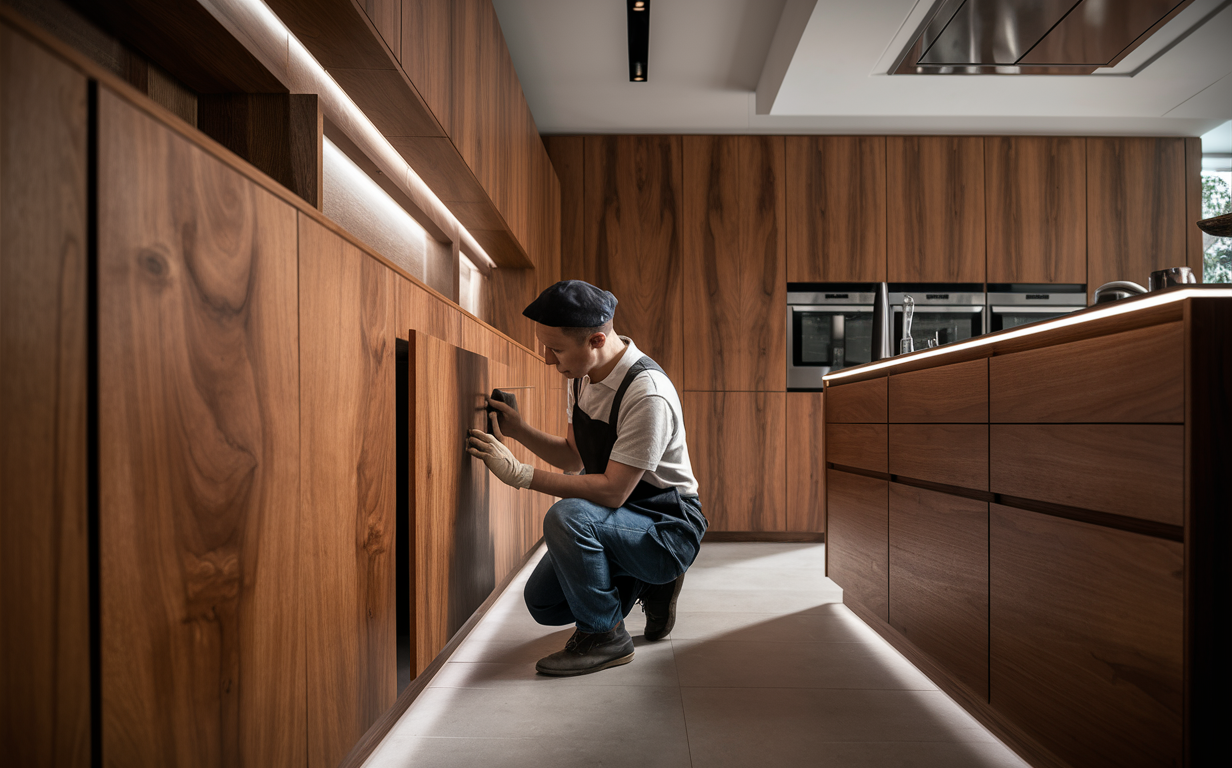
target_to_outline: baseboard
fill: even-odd
[[[1032,738],[980,696],[959,681],[906,638],[901,633],[859,602],[852,600],[845,593],[844,604],[948,695],[1020,757],[1034,768],[1074,768],[1070,764]]]
[[[708,542],[780,542],[803,543],[820,543],[825,541],[825,534],[821,532],[771,532],[707,531],[704,536],[703,543]]]
[[[479,623],[496,600],[505,590],[530,559],[539,549],[543,542],[541,537],[526,553],[521,560],[502,580],[455,634],[436,657],[429,663],[422,673],[412,680],[398,697],[393,706],[379,717],[340,763],[338,768],[360,768],[418,696],[427,688],[431,681],[473,629]]]

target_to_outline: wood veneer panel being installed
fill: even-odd
[[[975,696],[988,700],[988,568],[988,503],[891,482],[889,488],[889,623],[971,689]]]
[[[735,392],[685,392],[684,410],[690,456],[697,478],[701,500],[713,531],[786,531],[785,492],[785,393]]]
[[[831,469],[827,471],[827,575],[844,590],[845,601],[849,596],[885,621],[888,615],[888,481]]]
[[[4,25],[0,29],[0,357],[0,421],[4,444],[0,456],[0,617],[0,740],[8,765],[84,767],[90,765],[90,668],[86,421],[87,393],[87,78]]]
[[[309,766],[335,766],[396,697],[397,670],[394,555],[396,478],[395,423],[395,336],[397,279],[391,270],[302,214],[299,218],[299,290],[302,481],[302,511],[300,515],[300,566],[306,645]]]
[[[794,136],[786,139],[787,208],[786,213],[786,241],[787,280],[793,282],[880,282],[886,280],[886,137]]]
[[[677,136],[586,136],[584,141],[585,161],[585,251],[588,258],[580,274],[562,273],[563,279],[582,279],[612,292],[620,302],[614,320],[616,332],[631,337],[643,352],[658,362],[679,390],[683,387],[684,360],[681,221],[682,215],[681,138]]]
[[[420,332],[410,333],[410,354],[414,362],[410,391],[413,441],[412,458],[413,494],[416,639],[413,664],[416,676],[425,668],[495,587],[494,554],[489,515],[489,472],[483,462],[465,452],[468,429],[485,427],[485,396],[491,391],[487,358],[462,350]]]
[[[98,107],[99,577],[100,581],[102,762],[108,766],[167,766],[303,765],[306,761],[304,640],[301,607],[299,365],[295,210],[102,87]]]
[[[1056,283],[1079,284],[1086,282],[1086,139],[1071,137],[985,137],[987,252],[988,283]]]
[[[684,336],[692,341],[684,347],[684,389],[703,391],[783,391],[786,383],[784,241],[784,145],[782,137],[685,136],[684,141],[684,257],[685,289]]]
[[[1075,766],[1181,765],[1182,746],[1183,544],[993,504],[990,525],[991,704],[1032,737]]]

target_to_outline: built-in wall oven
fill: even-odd
[[[1059,316],[1084,308],[1086,304],[1086,286],[1081,284],[989,284],[987,296],[989,331],[1000,331]]]
[[[833,371],[872,361],[875,285],[866,283],[822,284],[789,283],[787,298],[787,389],[792,390],[822,390],[822,376]]]
[[[981,335],[986,332],[984,285],[980,284],[890,284],[890,300],[894,313],[893,351],[897,353],[901,352],[904,326],[903,297],[910,294],[915,303],[911,333],[915,350],[952,343]]]

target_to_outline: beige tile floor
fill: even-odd
[[[494,766],[549,768],[569,766],[648,766],[710,768],[765,766],[937,768],[1015,767],[1026,765],[841,604],[842,591],[823,574],[824,545],[752,543],[705,543],[681,593],[677,626],[669,639],[649,644],[640,636],[645,620],[638,607],[626,622],[638,648],[632,664],[577,678],[549,678],[535,675],[534,661],[561,648],[573,630],[535,625],[522,604],[521,591],[538,554],[518,576],[366,763],[367,768]]]

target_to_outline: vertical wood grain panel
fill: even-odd
[[[1147,287],[1150,271],[1187,264],[1186,222],[1185,146],[1183,138],[1091,138],[1087,139],[1088,295],[1108,281],[1130,280]]]
[[[888,618],[890,624],[954,675],[984,701],[988,698],[989,557],[988,552],[989,503],[891,482],[889,489],[889,597]]]
[[[988,282],[1000,283],[1086,283],[1086,139],[1051,137],[987,137],[985,146]]]
[[[99,424],[102,736],[104,766],[232,766],[303,765],[305,761],[305,668],[299,586],[300,470],[295,211],[113,95],[99,89]]]
[[[440,0],[401,0],[400,61],[404,70],[427,105],[448,135],[453,135],[453,43],[451,3]]]
[[[491,391],[487,359],[418,332],[411,334],[409,350],[415,365],[409,395],[413,400],[413,493],[416,638],[412,666],[418,676],[495,586],[494,561],[489,516],[488,472],[482,461],[465,453],[467,429],[484,427],[486,395]]]
[[[787,425],[786,430],[786,483],[786,530],[793,532],[825,532],[824,398],[822,392],[788,392],[786,396]]]
[[[1075,766],[1181,765],[1182,688],[1183,544],[993,504],[990,525],[991,704],[1050,749]]]
[[[0,419],[4,439],[0,458],[0,686],[0,741],[9,765],[85,767],[90,764],[89,637],[86,450],[86,391],[87,79],[4,25],[0,30]]]
[[[611,291],[621,303],[615,317],[616,332],[630,336],[642,351],[657,361],[680,390],[684,367],[681,223],[681,139],[677,136],[587,136],[585,140],[585,238],[587,259],[581,275],[570,275]]]
[[[851,598],[884,620],[888,620],[888,481],[830,469],[827,473],[827,524],[826,539],[827,575],[844,589],[844,599]]]
[[[782,137],[730,137],[684,136],[684,282],[685,290],[684,335],[690,342],[684,346],[684,389],[700,391],[780,391],[785,388],[786,370],[783,198],[784,154]]]
[[[712,531],[788,531],[785,504],[785,433],[784,428],[786,393],[721,392],[686,392],[683,402],[690,457],[699,486],[699,492]]]
[[[887,137],[887,277],[892,282],[943,282],[982,283],[985,279],[985,210],[983,137]]]
[[[797,137],[786,138],[786,246],[787,280],[791,282],[861,281],[878,282],[886,280],[886,139],[882,137]]]
[[[550,136],[543,139],[546,150],[559,181],[560,219],[560,268],[559,279],[580,279],[585,272],[584,264],[588,257],[585,250],[584,161],[584,139],[580,136]]]
[[[300,419],[302,455],[301,569],[306,643],[309,767],[336,767],[350,748],[396,697],[396,625],[394,570],[396,459],[394,426],[396,282],[394,272],[302,214],[299,219]]]
[[[1204,218],[1202,208],[1202,181],[1201,177],[1202,155],[1202,142],[1200,137],[1185,138],[1185,227],[1187,262],[1199,283],[1204,282],[1203,274],[1204,266],[1203,232],[1197,228],[1196,223]]]
[[[400,44],[401,11],[400,6],[403,0],[362,0],[363,9],[380,36],[395,56],[399,56]]]

